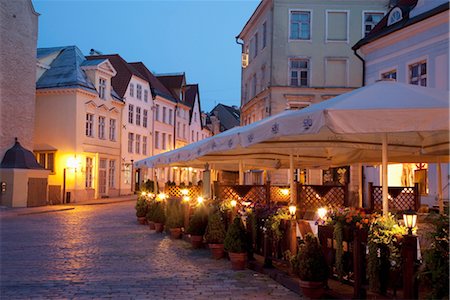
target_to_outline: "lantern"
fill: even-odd
[[[403,215],[403,218],[405,226],[408,228],[408,235],[412,235],[412,229],[416,226],[417,218],[417,213],[414,211],[410,209],[406,211],[405,211]]]

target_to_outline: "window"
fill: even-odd
[[[199,139],[199,132],[196,132],[196,141],[200,140]]]
[[[166,123],[166,112],[167,108],[165,107],[163,107],[162,110],[162,122],[165,123]]]
[[[171,126],[172,124],[172,120],[173,110],[171,109],[169,109],[168,122]]]
[[[145,89],[144,92],[144,102],[148,102],[148,90]]]
[[[180,127],[180,122],[177,122],[177,136],[179,139],[181,130]]]
[[[367,36],[370,32],[379,22],[383,17],[384,15],[384,13],[378,12],[364,12],[364,21],[363,28],[364,36]]]
[[[390,70],[392,71],[385,72],[381,74],[381,78],[386,79],[394,79],[396,80],[397,75],[397,71],[395,70]]]
[[[402,18],[402,11],[399,7],[395,7],[389,14],[387,25],[389,26],[401,20]]]
[[[290,85],[292,86],[296,86],[307,87],[308,85],[309,61],[305,59],[291,59],[290,62]]]
[[[89,113],[87,113],[86,116],[86,136],[91,137],[93,137],[93,131],[94,115]]]
[[[170,134],[168,134],[168,144],[167,142],[169,149],[170,151],[172,148],[172,140],[173,142],[172,135]]]
[[[161,136],[162,144],[162,149],[165,150],[166,148],[166,141],[167,143],[166,138],[166,133],[162,133],[162,138]]]
[[[148,116],[148,110],[144,109],[143,112],[143,117],[142,124],[144,128],[147,128]]]
[[[267,40],[267,22],[264,22],[262,26],[263,26],[262,35],[263,35],[262,38],[262,48],[263,50],[266,46]]]
[[[44,168],[51,171],[51,173],[54,173],[55,171],[54,161],[55,153],[53,152],[37,152],[36,155],[36,159],[39,164]]]
[[[99,78],[99,97],[102,99],[106,99],[106,79],[103,78]]]
[[[109,162],[108,179],[108,184],[109,188],[114,188],[115,186],[115,177],[116,161],[114,160],[110,160]]]
[[[192,130],[191,133],[191,140],[193,143],[194,139],[194,130]]]
[[[256,87],[257,85],[257,80],[256,75],[255,73],[252,77],[252,92],[251,96],[254,97],[256,96],[257,91]]]
[[[159,132],[157,131],[155,131],[155,148],[157,149],[161,148],[159,146]]]
[[[155,117],[156,121],[160,121],[159,110],[160,112],[160,105],[158,104],[156,104],[155,109]]]
[[[311,23],[310,12],[306,11],[290,11],[290,39],[299,40],[311,40],[310,32],[311,28]]]
[[[327,11],[327,17],[326,21],[327,25],[326,40],[329,41],[348,41],[348,12],[344,11]]]
[[[248,85],[249,84],[245,83],[244,88],[244,94],[243,98],[245,99],[243,99],[245,103],[248,99]]]
[[[92,188],[93,167],[93,159],[89,157],[86,157],[85,176],[85,187],[88,188]]]
[[[427,86],[427,65],[426,61],[423,61],[409,65],[409,83],[412,84],[422,86]]]
[[[137,84],[136,89],[136,95],[137,99],[141,100],[142,98],[142,86],[139,84]]]
[[[186,124],[183,124],[183,138],[186,139]]]
[[[133,148],[134,138],[134,134],[132,133],[128,133],[128,153],[133,153]]]
[[[147,138],[148,137],[144,136],[142,138],[142,153],[143,155],[147,155]]]
[[[326,58],[325,86],[334,87],[347,87],[347,60],[339,58]]]
[[[255,58],[257,56],[258,52],[258,33],[256,33],[253,40],[254,43],[253,48],[254,49],[253,54],[253,58]]]
[[[141,124],[141,109],[140,107],[136,107],[136,125],[140,126]]]
[[[131,97],[134,97],[134,84],[131,83],[130,86],[129,93]]]
[[[135,144],[135,153],[138,154],[140,153],[140,146],[141,136],[137,134],[136,133]]]
[[[132,124],[133,124],[134,114],[134,105],[130,104],[129,105],[128,120],[129,123]]]
[[[114,119],[110,119],[109,134],[109,140],[111,141],[115,141],[116,139],[116,133],[115,135],[116,129],[116,120]]]
[[[261,90],[262,90],[266,87],[265,76],[266,71],[266,67],[264,64],[261,68]]]
[[[105,117],[101,116],[99,116],[98,121],[98,138],[101,139],[105,139]]]

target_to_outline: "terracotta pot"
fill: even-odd
[[[304,296],[309,298],[312,299],[320,299],[324,293],[324,282],[309,281],[305,281],[299,280],[299,285],[302,291]]]
[[[246,267],[246,263],[247,253],[236,253],[228,252],[229,257],[231,262],[232,268],[234,270],[244,270]]]
[[[139,223],[139,224],[144,225],[146,224],[146,217],[137,217],[137,219]]]
[[[151,230],[155,230],[155,222],[152,221],[148,221],[150,231]]]
[[[173,239],[180,239],[181,237],[181,228],[170,228],[170,237]]]
[[[199,235],[191,235],[191,243],[193,248],[195,249],[202,248],[203,242],[203,236]]]
[[[211,251],[212,257],[217,260],[223,258],[225,254],[224,247],[224,245],[222,244],[209,244],[209,247]]]
[[[161,233],[163,232],[164,224],[162,223],[157,223],[153,224],[155,225],[155,230],[157,233]]]

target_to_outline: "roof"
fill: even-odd
[[[157,74],[155,75],[160,82],[170,91],[172,96],[180,100],[178,95],[175,92],[176,89],[182,89],[185,83],[185,74],[183,73],[178,73],[174,74]]]
[[[120,97],[124,97],[131,79],[132,75],[134,75],[142,79],[147,81],[146,77],[144,76],[137,70],[123,59],[120,55],[116,54],[112,54],[108,55],[98,55],[86,56],[87,60],[94,61],[101,59],[108,59],[113,66],[117,72],[116,76],[112,77],[111,82],[114,89]]]
[[[7,150],[0,164],[0,168],[7,168],[28,169],[44,169],[36,160],[36,159],[32,152],[26,149],[18,142],[17,138],[15,138],[15,142],[14,146]]]
[[[37,57],[41,58],[51,54],[57,51],[60,52],[50,65],[50,69],[46,70],[36,83],[36,89],[64,87],[66,88],[81,87],[92,91],[96,91],[95,87],[89,80],[84,72],[80,67],[85,60],[84,56],[76,46],[68,46],[66,47],[42,48],[37,49]]]
[[[177,99],[172,96],[172,94],[168,88],[163,84],[161,82],[142,62],[133,62],[128,64],[132,66],[132,67],[136,69],[139,73],[143,75],[150,84],[152,92],[155,95],[159,95],[170,100],[177,103]]]
[[[189,106],[190,108],[190,112],[189,110],[190,116],[190,124],[192,120],[192,117],[196,99],[198,99],[198,107],[200,115],[199,114],[200,121],[201,119],[201,115],[200,96],[198,84],[189,84],[185,86],[185,104]],[[203,129],[203,127],[204,123],[200,122]]]
[[[220,130],[223,131],[227,130],[240,125],[240,112],[237,108],[219,103],[219,104],[214,107],[209,114],[209,116],[214,116],[219,120],[220,124]]]
[[[383,37],[397,31],[431,17],[435,15],[445,11],[449,9],[449,1],[442,4],[424,12],[416,15],[414,12],[416,6],[419,0],[399,0],[396,6],[392,7],[390,11],[386,14],[367,36],[357,42],[351,49],[356,50],[367,44]],[[403,19],[389,26],[387,25],[389,16],[391,11],[397,7],[402,10]]]

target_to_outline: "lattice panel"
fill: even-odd
[[[170,197],[180,197],[181,195],[180,189],[179,186],[173,186],[165,185],[165,191],[164,189],[165,194],[169,196]]]
[[[266,187],[263,185],[254,185],[256,186],[248,185],[241,185],[229,186],[221,185],[219,189],[219,197],[221,200],[232,199],[240,199],[244,201],[248,201],[256,203],[266,203]]]
[[[202,190],[200,186],[181,187],[179,186],[170,186],[166,185],[165,188],[165,193],[170,197],[180,198],[183,196],[181,192],[181,190],[185,189],[188,190],[188,196],[192,199],[197,199],[197,197],[202,195]]]
[[[399,211],[411,209],[418,209],[419,205],[418,189],[415,187],[388,187],[388,205],[389,211]],[[382,211],[382,186],[372,186],[372,192],[371,194],[373,206],[372,209],[378,211]]]
[[[290,194],[289,190],[290,190],[289,186],[270,186],[270,200],[272,203],[281,202],[285,202],[289,203],[290,201]],[[288,193],[285,192],[287,191]]]
[[[346,203],[346,190],[344,186],[333,186],[311,185],[299,185],[298,192],[298,205],[299,209],[303,211],[310,210],[315,210],[321,207],[325,206],[329,206],[337,208],[345,207]]]

